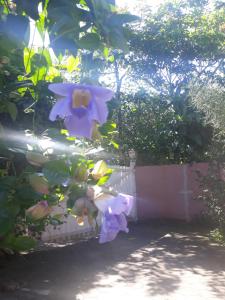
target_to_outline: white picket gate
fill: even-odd
[[[83,226],[79,226],[73,216],[68,216],[62,220],[63,224],[55,228],[51,225],[47,226],[46,230],[42,235],[42,242],[64,242],[78,238],[87,238],[93,236],[95,233],[95,225],[91,226],[86,219]],[[131,195],[134,197],[134,203],[133,208],[129,217],[130,219],[135,220],[137,219],[136,204],[136,192],[135,175],[134,164],[131,163],[131,167],[120,166],[116,166],[112,167],[114,171],[110,179],[107,183],[107,185],[117,192],[119,192]],[[60,207],[55,207],[53,213],[56,214],[66,214],[66,204],[63,200],[60,204]],[[98,219],[99,223],[101,218],[99,214]]]

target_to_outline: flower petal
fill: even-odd
[[[93,100],[92,105],[89,109],[89,116],[90,120],[94,120],[101,124],[101,125],[107,121],[108,111],[107,104],[104,102]]]
[[[105,87],[97,86],[93,86],[89,85],[91,86],[87,86],[88,88],[95,97],[96,101],[97,100],[105,101],[106,102],[111,100],[114,95],[114,92],[112,90],[104,88]]]
[[[120,230],[121,231],[127,232],[129,231],[127,227],[127,222],[126,218],[124,214],[116,215],[111,214],[108,212],[106,212],[103,216],[102,225],[100,235],[99,243],[103,243],[111,241],[116,238],[116,237]]]
[[[75,115],[73,115],[66,117],[64,122],[66,127],[69,132],[70,136],[75,136],[86,137],[90,139],[92,135],[92,131],[93,121],[89,119],[88,114],[87,114],[80,118]]]
[[[108,108],[106,103],[105,102],[98,100],[100,101],[96,101],[95,108],[96,106],[96,114],[97,112],[96,121],[98,121],[101,125],[103,124],[107,121],[108,113]]]
[[[67,98],[63,98],[65,99],[58,100],[54,105],[51,110],[50,115],[49,113],[49,118],[51,121],[55,121],[57,117],[58,116],[63,119],[67,116],[68,116],[72,114],[70,108],[69,103],[69,99]]]
[[[55,93],[62,96],[67,96],[66,100],[59,100],[54,106],[51,111],[49,118],[54,121],[58,115],[62,118],[74,115],[72,110],[70,106],[71,98],[74,90],[79,89],[85,90],[89,90],[92,96],[91,104],[87,109],[87,114],[83,116],[83,110],[81,111],[77,109],[76,110],[77,117],[79,117],[80,125],[78,124],[78,120],[76,117],[67,119],[66,123],[71,129],[70,131],[74,136],[77,131],[79,126],[80,130],[80,136],[91,137],[91,133],[92,122],[95,121],[101,124],[105,123],[107,119],[108,114],[108,110],[106,102],[110,100],[114,94],[111,90],[103,87],[97,86],[84,85],[80,85],[68,83],[55,83],[49,85],[49,89]],[[81,134],[84,130],[85,135]],[[86,118],[86,120],[83,119]]]
[[[102,87],[98,86],[94,86],[82,84],[64,83],[53,83],[48,86],[48,88],[57,95],[66,96],[71,94],[73,90],[77,89],[81,89],[85,90],[86,89],[90,91],[92,95],[93,96],[97,99],[95,100],[99,100],[107,102],[107,101],[111,100],[114,95],[114,92],[109,89]]]
[[[113,98],[114,94],[115,93],[111,90],[100,86],[87,86],[87,87],[91,92],[94,96],[97,101],[102,101],[106,102],[111,100]]]
[[[71,94],[72,90],[76,88],[77,86],[76,84],[70,83],[51,83],[53,84],[49,84],[48,89],[54,93],[61,96],[67,96]]]
[[[122,213],[124,213],[127,215],[129,215],[131,211],[133,204],[133,197],[129,195],[119,193],[117,196],[115,196],[104,194],[96,199],[95,200],[95,204],[101,212],[105,213],[106,211],[110,211],[112,214],[119,215]]]

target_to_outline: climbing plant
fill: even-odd
[[[136,17],[126,13],[119,13],[111,1],[95,0],[37,0],[33,1],[17,0],[0,0],[0,7],[0,249],[7,251],[22,251],[32,248],[46,225],[51,224],[55,226],[60,225],[64,216],[51,214],[53,205],[60,205],[61,200],[67,201],[67,211],[65,215],[72,212],[80,223],[83,216],[87,215],[91,224],[96,216],[96,207],[90,203],[83,209],[82,205],[73,210],[77,199],[86,196],[89,185],[102,185],[108,180],[111,170],[101,163],[97,164],[90,152],[102,143],[103,138],[105,144],[117,146],[113,139],[113,135],[116,131],[115,125],[109,122],[99,129],[104,135],[101,139],[98,130],[93,140],[71,136],[61,121],[51,122],[48,117],[51,109],[56,101],[56,97],[48,88],[49,84],[69,81],[74,83],[91,84],[98,84],[98,71],[109,61],[113,61],[113,50],[124,51],[128,50],[125,26],[128,22],[136,21]]]

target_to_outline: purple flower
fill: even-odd
[[[127,227],[127,221],[125,216],[123,213],[119,215],[114,215],[107,211],[107,212],[104,213],[102,223],[100,235],[99,243],[103,243],[111,241],[116,238],[116,237],[120,230],[121,231],[127,232],[129,231]]]
[[[106,122],[108,114],[108,111],[106,102],[112,99],[114,93],[110,90],[103,87],[97,86],[85,85],[81,85],[66,83],[55,83],[49,85],[49,89],[61,98],[56,102],[51,111],[49,117],[50,121],[55,121],[57,117],[64,119],[65,125],[69,132],[70,136],[77,136],[91,138],[94,130],[97,124],[102,124]]]
[[[119,215],[122,213],[126,214],[124,215],[129,215],[132,209],[133,205],[133,200],[134,202],[133,196],[128,195],[120,193],[116,196],[105,194],[100,196],[95,199],[94,200],[95,204],[102,213],[104,213],[108,211],[112,214]]]
[[[108,195],[105,197],[96,198],[94,202],[97,207],[103,214],[101,227],[100,238],[99,243],[103,243],[111,241],[116,237],[119,231],[128,232],[126,216],[124,215],[129,215],[132,209],[133,203],[133,197],[125,194],[120,193],[116,196]]]

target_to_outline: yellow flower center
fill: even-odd
[[[90,102],[91,98],[91,93],[87,90],[77,89],[73,91],[72,98],[72,108],[78,108],[83,107],[87,108]]]

